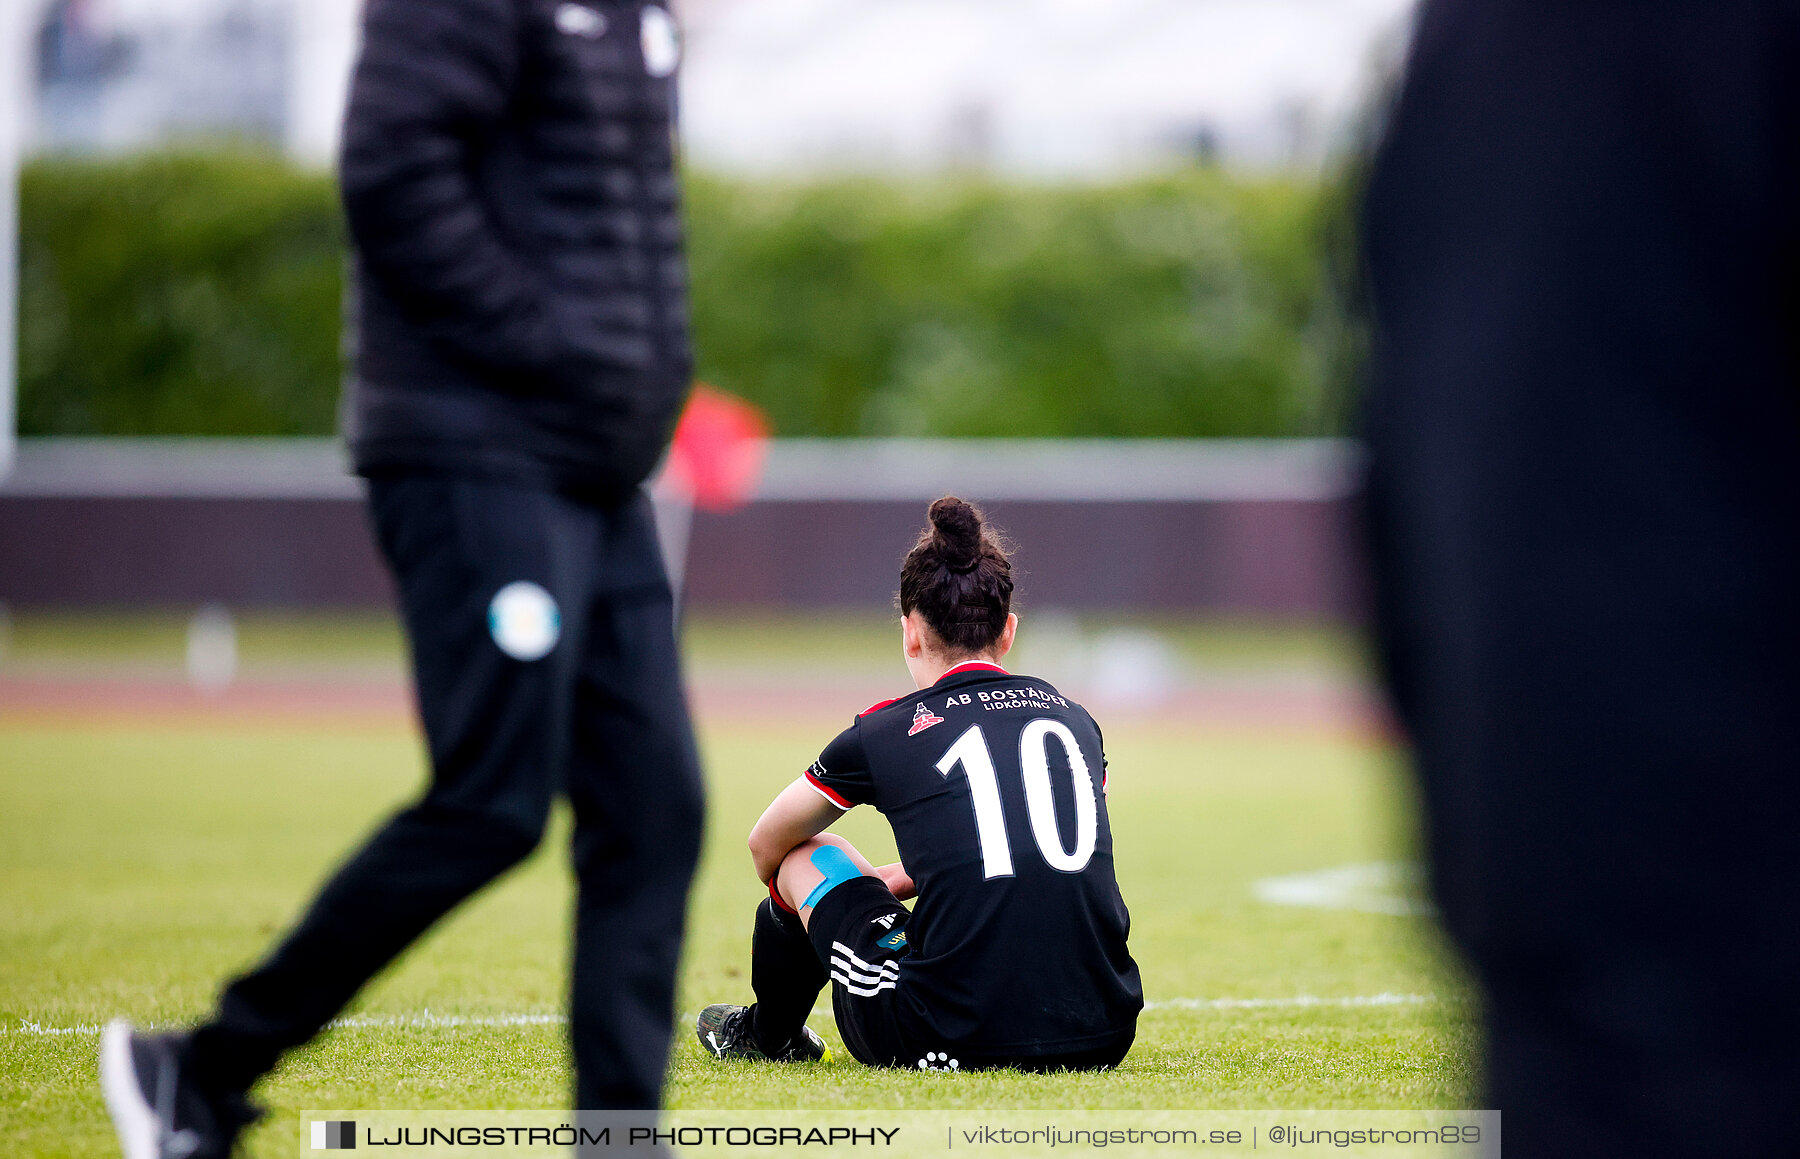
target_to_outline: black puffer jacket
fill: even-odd
[[[357,252],[354,306],[356,369],[345,399],[344,423],[359,472],[418,470],[499,477],[619,499],[647,475],[660,455],[692,374],[671,128],[677,35],[665,8],[631,0],[370,0],[345,124],[341,172],[343,200]]]

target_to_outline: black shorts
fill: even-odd
[[[1098,1049],[1054,1055],[980,1054],[945,1043],[902,998],[901,965],[910,950],[905,931],[913,915],[879,879],[864,875],[830,889],[813,908],[808,929],[814,948],[831,977],[835,1020],[850,1054],[867,1065],[958,1071],[1006,1067],[1032,1071],[1104,1069],[1119,1064],[1131,1045],[1132,1035]]]

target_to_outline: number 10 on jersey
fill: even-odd
[[[1097,835],[1097,803],[1094,783],[1084,757],[1072,732],[1058,720],[1039,719],[1028,722],[1021,732],[1019,762],[1030,825],[1037,846],[1047,865],[1059,871],[1073,873],[1083,870],[1094,853]],[[941,757],[935,767],[946,778],[960,765],[968,779],[985,879],[1012,876],[1014,872],[996,766],[980,725],[968,728]],[[1071,775],[1076,825],[1074,849],[1064,850],[1056,815],[1050,772],[1048,745],[1053,736],[1067,755]]]

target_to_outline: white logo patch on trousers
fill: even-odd
[[[647,73],[653,77],[664,78],[674,73],[680,61],[681,50],[678,29],[675,21],[667,10],[653,5],[643,8],[640,17],[640,42]]]
[[[528,581],[516,581],[501,588],[492,599],[488,612],[489,631],[496,645],[509,657],[525,662],[541,659],[554,649],[560,637],[561,623],[560,612],[555,600],[541,585]]]

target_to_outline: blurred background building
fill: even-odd
[[[1026,175],[1100,177],[1198,159],[1259,168],[1313,165],[1339,145],[1372,75],[1394,52],[1412,0],[687,0],[679,5],[686,34],[683,109],[687,146],[700,166],[733,172],[983,170]],[[358,0],[53,0],[44,11],[34,44],[36,78],[27,146],[35,151],[120,152],[203,136],[273,143],[304,163],[327,164],[333,153],[345,81],[355,50]]]
[[[184,138],[223,137],[255,141],[286,141],[290,136],[288,97],[296,85],[294,18],[312,5],[281,0],[55,0],[45,14],[35,39],[36,109],[31,144],[39,149],[75,152],[129,152]]]

